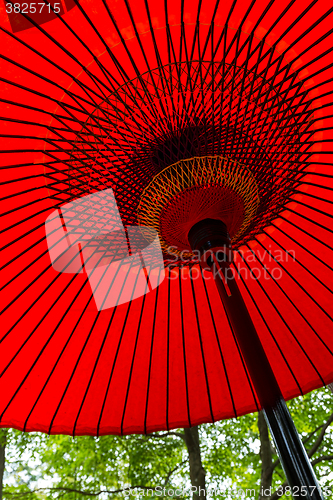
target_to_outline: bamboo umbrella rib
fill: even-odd
[[[256,308],[257,312],[258,312],[270,335],[278,349],[283,359],[297,386],[301,394],[304,394],[295,374],[287,360],[287,359],[276,337],[273,333],[266,320],[258,304],[246,283],[246,281],[243,277],[236,263],[233,264],[237,272],[240,279],[251,299]]]

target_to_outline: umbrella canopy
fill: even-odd
[[[211,274],[201,269],[187,239],[192,225],[209,217],[226,223],[235,251],[233,266],[242,294],[284,397],[289,399],[333,381],[332,286],[332,181],[331,158],[332,124],[332,10],[326,2],[270,1],[133,1],[77,0],[44,6],[47,12],[24,12],[20,4],[7,3],[0,13],[1,69],[0,85],[2,182],[0,416],[0,426],[67,434],[143,433],[235,417],[261,408]],[[137,295],[133,277],[133,295],[122,302],[120,290],[111,308],[98,307],[92,291],[91,269],[55,269],[44,221],[62,220],[71,202],[106,190],[115,196],[118,214],[112,231],[120,227],[149,226],[157,233],[164,263],[163,278]],[[98,237],[104,239],[105,215],[94,213]]]

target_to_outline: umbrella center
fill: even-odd
[[[140,225],[153,227],[159,234],[162,248],[165,253],[180,255],[185,258],[189,258],[193,256],[188,238],[188,234],[193,225],[205,219],[214,219],[222,221],[227,227],[232,240],[237,239],[246,229],[255,215],[260,202],[256,180],[250,170],[244,165],[229,158],[216,155],[199,157],[181,160],[163,170],[153,178],[142,194],[138,208],[138,221]]]
[[[290,105],[298,91],[272,85],[270,75],[218,60],[218,53],[214,60],[181,61],[165,64],[126,81],[94,108],[81,129],[75,132],[67,176],[63,199],[70,199],[109,188],[114,190],[120,215],[125,226],[140,225],[151,225],[158,231],[164,253],[178,256],[179,266],[187,254],[188,264],[193,260],[187,235],[192,225],[205,218],[221,220],[226,224],[235,249],[244,244],[276,218],[290,198],[304,169],[301,153],[308,143],[307,131],[309,119],[307,107],[296,122]],[[224,163],[228,164],[224,172]]]

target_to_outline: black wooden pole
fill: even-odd
[[[226,227],[220,220],[206,219],[193,226],[189,233],[188,238],[192,249],[199,252],[202,266],[210,269],[213,273],[215,282],[237,341],[270,430],[293,497],[309,500],[322,500],[322,495],[311,464],[294,424],[272,369],[245,303],[237,284],[236,278],[231,271],[229,264],[232,260],[232,252],[230,239]]]

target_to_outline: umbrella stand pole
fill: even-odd
[[[230,267],[227,262],[218,262],[214,255],[211,267],[218,290],[249,373],[276,447],[284,471],[291,490],[290,491],[294,498],[303,498],[309,500],[319,500],[323,498],[311,464],[282,395],[276,379],[244,301]]]

